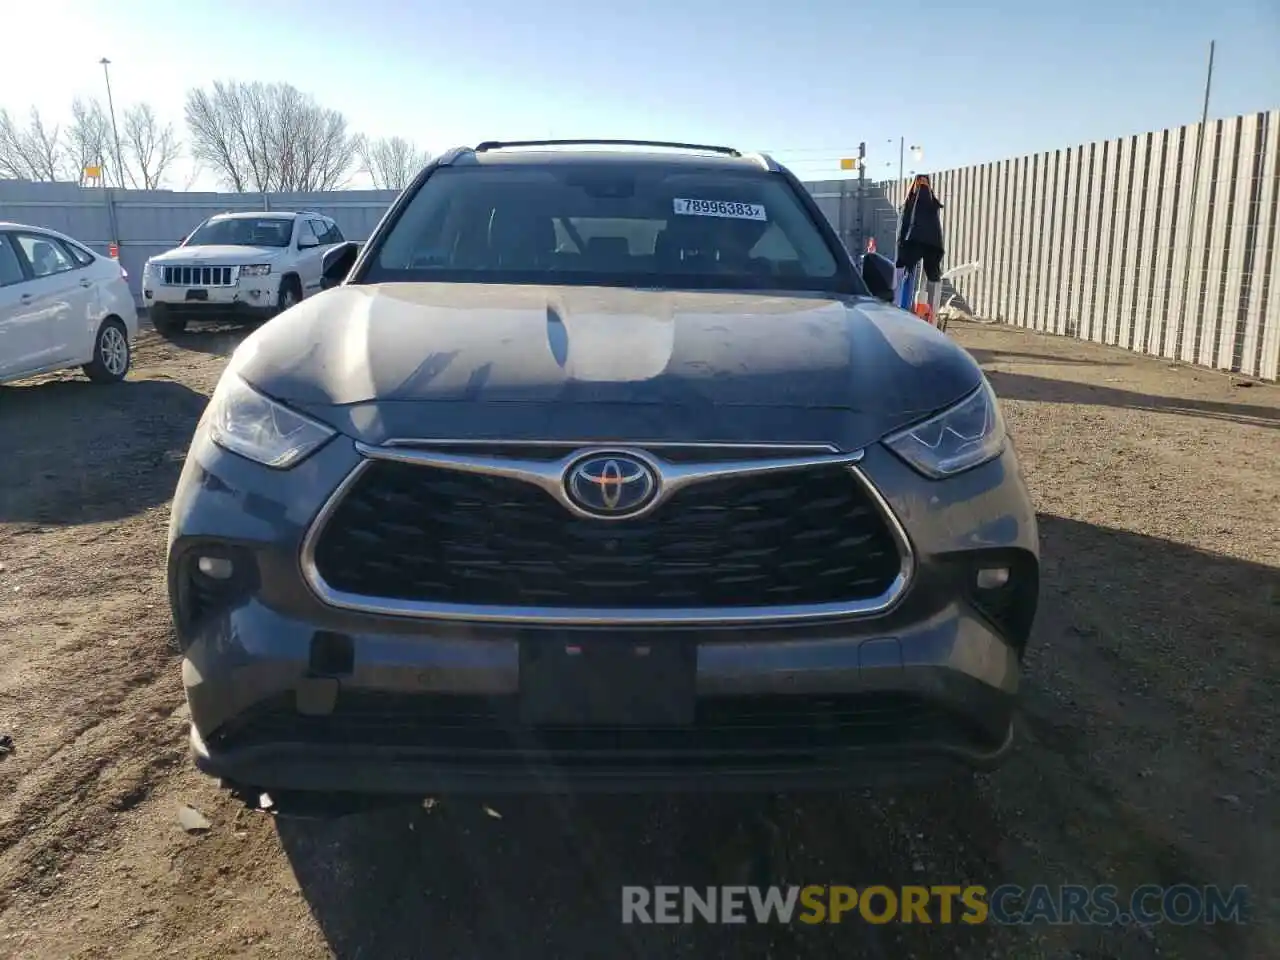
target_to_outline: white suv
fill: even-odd
[[[310,294],[320,291],[324,254],[345,240],[333,220],[315,212],[269,212],[221,213],[203,222],[175,249],[148,260],[142,279],[143,298],[154,327],[160,334],[179,333],[191,319],[266,319],[292,306]]]

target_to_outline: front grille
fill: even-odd
[[[314,555],[317,571],[331,589],[361,596],[450,604],[620,609],[760,607],[872,600],[886,594],[901,570],[901,559],[887,520],[849,469],[836,465],[709,481],[680,490],[650,514],[635,519],[611,522],[576,517],[542,489],[521,481],[410,464],[375,460],[355,482],[320,533]]]
[[[343,690],[332,714],[312,717],[298,713],[291,696],[269,701],[208,737],[211,747],[229,749],[285,743],[432,749],[443,751],[533,751],[578,755],[580,762],[591,756],[628,754],[656,758],[716,754],[728,759],[744,752],[798,752],[844,747],[870,747],[941,741],[976,742],[991,738],[969,722],[915,696],[881,693],[825,697],[789,696],[708,699],[699,703],[695,722],[690,727],[555,727],[533,728],[520,724],[516,698],[371,694]]]
[[[231,266],[162,266],[162,283],[167,285],[191,287],[232,286],[235,282],[235,268]]]

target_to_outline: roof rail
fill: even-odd
[[[595,145],[652,147],[714,153],[735,157],[741,157],[742,153],[734,148],[723,146],[708,145],[661,141],[618,139],[562,139],[558,140],[500,141],[486,141],[477,145],[474,149],[477,153],[506,148],[548,146],[580,146]]]
[[[760,152],[752,152],[745,155],[750,159],[754,160],[767,171],[776,173],[780,171],[780,167],[773,157],[766,153]]]
[[[473,152],[473,148],[464,146],[458,146],[449,149],[437,157],[434,162],[439,166],[449,166],[462,155]]]

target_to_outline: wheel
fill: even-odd
[[[131,351],[126,328],[120,320],[110,317],[103,322],[97,334],[93,361],[83,366],[83,370],[90,380],[96,383],[114,383],[123,380],[127,374],[131,363]]]
[[[283,279],[278,292],[276,310],[277,314],[282,313],[298,303],[302,300],[300,284],[296,277],[290,276]]]
[[[150,308],[150,317],[152,325],[159,335],[167,337],[181,333],[185,330],[187,323],[185,319],[171,317],[167,308],[161,305],[157,305]]]

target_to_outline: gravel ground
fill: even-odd
[[[224,330],[190,334],[176,346],[144,333],[130,383],[99,389],[70,374],[0,389],[0,732],[12,735],[14,751],[0,754],[0,957],[489,957],[785,957],[1236,958],[1280,956],[1276,723],[1280,595],[1280,388],[1021,330],[954,323],[950,331],[985,365],[1001,395],[1040,512],[1045,562],[1042,605],[1029,662],[1020,748],[1001,772],[943,789],[745,799],[706,797],[494,802],[492,814],[473,800],[383,811],[326,823],[289,822],[237,808],[187,762],[178,663],[170,649],[162,560],[169,499],[191,431],[237,334]],[[624,927],[619,922],[621,884],[742,882],[787,883],[982,883],[1249,884],[1250,923],[1209,927],[954,926]],[[186,833],[177,818],[187,803],[210,820],[207,832]]]

